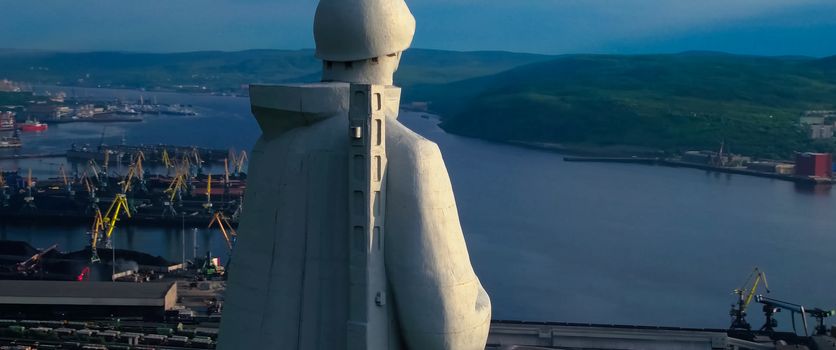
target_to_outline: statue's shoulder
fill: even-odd
[[[400,156],[407,156],[411,158],[417,158],[441,156],[440,149],[436,143],[420,135],[407,127],[395,119],[387,119],[386,125],[387,145],[387,153]]]
[[[293,84],[256,84],[250,85],[249,92],[252,107],[264,108],[291,112],[312,113],[320,114],[324,112],[336,110],[347,110],[349,103],[348,95],[349,89],[349,83],[333,82],[329,83]]]
[[[259,124],[265,138],[270,139],[290,130],[301,126],[310,125],[335,116],[347,111],[349,107],[349,83],[332,83],[296,84],[256,84],[250,85],[249,93],[253,112]]]

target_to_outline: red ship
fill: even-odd
[[[26,132],[31,132],[35,131],[36,132],[43,131],[47,130],[48,126],[47,124],[37,121],[27,120],[25,123],[20,126],[20,130]]]

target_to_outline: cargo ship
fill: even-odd
[[[20,130],[26,132],[39,132],[47,130],[48,126],[47,124],[39,122],[40,121],[34,120],[27,120],[25,123],[20,126]]]
[[[15,128],[15,114],[11,112],[0,112],[0,131],[13,131]]]

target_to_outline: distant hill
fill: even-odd
[[[690,149],[717,149],[723,140],[734,152],[770,157],[789,157],[794,150],[836,150],[832,141],[809,142],[797,121],[802,111],[814,109],[836,109],[836,57],[817,59],[805,57],[756,57],[704,52],[689,52],[684,54],[623,56],[605,55],[569,55],[520,67],[496,74],[445,84],[416,86],[409,98],[415,100],[429,100],[433,109],[443,115],[443,127],[450,132],[498,141],[557,144],[570,148],[639,147],[675,152]]]
[[[419,49],[410,49],[404,54],[402,63],[395,77],[396,84],[408,88],[420,84],[439,84],[453,82],[472,78],[491,75],[527,64],[549,60],[554,58],[554,56],[496,51],[485,51],[465,52]]]
[[[259,83],[309,82],[319,80],[322,62],[315,58],[313,50],[253,50],[233,52],[208,51],[204,52],[173,53],[89,52],[78,53],[23,50],[0,50],[0,79],[5,78],[39,84],[94,87],[135,88],[198,91],[204,86],[211,91],[236,92],[246,83]],[[519,66],[552,58],[548,56],[499,52],[463,52],[411,49],[405,55],[396,79],[399,85],[406,86],[417,84],[444,83],[486,75],[490,75]]]

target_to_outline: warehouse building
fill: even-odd
[[[795,174],[798,176],[811,177],[828,178],[832,177],[833,171],[832,155],[828,153],[808,153],[800,153],[796,154]]]
[[[177,288],[174,282],[158,283],[96,282],[38,281],[2,280],[0,284],[0,318],[21,319],[37,319],[46,320],[53,319],[84,320],[109,317],[116,315],[122,318],[138,317],[148,321],[162,321],[165,317],[165,311],[174,308],[177,298]]]

